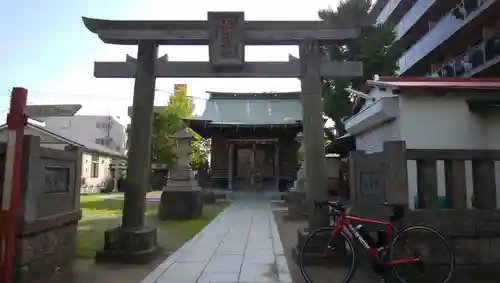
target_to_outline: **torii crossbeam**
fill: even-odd
[[[299,78],[301,75],[301,67],[299,59],[291,55],[289,57],[289,61],[275,62],[245,62],[241,69],[225,70],[219,71],[213,68],[210,62],[190,62],[168,61],[168,56],[165,55],[157,59],[155,73],[155,77],[160,78],[264,78]],[[127,55],[126,62],[95,62],[94,69],[94,76],[97,78],[134,78],[136,73],[136,59]],[[353,77],[361,75],[364,67],[361,62],[350,61],[344,62],[333,62],[324,55],[320,61],[319,70],[322,76],[329,77]]]
[[[245,45],[297,45],[305,39],[310,38],[326,43],[336,43],[359,38],[363,29],[372,29],[372,23],[362,23],[355,25],[337,23],[333,24],[322,21],[244,21],[243,12],[208,12],[208,21],[115,21],[87,18],[83,18],[84,23],[88,30],[98,35],[104,43],[127,45],[138,45],[140,41],[149,40],[154,40],[160,45],[209,45],[211,41],[211,20],[215,17],[225,14],[237,15],[243,24],[239,26]]]

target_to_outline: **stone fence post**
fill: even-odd
[[[385,162],[386,194],[386,199],[387,203],[408,205],[408,200],[409,196],[408,189],[408,178],[406,154],[405,155],[406,145],[404,141],[391,141],[384,143],[384,152],[386,160]]]

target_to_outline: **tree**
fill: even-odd
[[[177,161],[177,157],[174,151],[175,141],[172,136],[186,127],[183,119],[192,116],[193,105],[187,95],[185,88],[181,88],[181,90],[176,92],[169,98],[169,102],[163,111],[154,113],[152,143],[152,154],[151,158],[153,163],[172,165]],[[208,167],[208,156],[210,148],[210,141],[201,137],[195,132],[190,129],[187,129],[194,135],[194,139],[191,144],[192,146],[192,151],[189,156],[189,163],[192,169],[199,170],[197,169]]]
[[[373,79],[374,74],[389,76],[395,75],[398,68],[397,61],[402,54],[401,48],[395,44],[395,35],[393,26],[386,24],[378,24],[370,32],[357,39],[342,45],[332,45],[323,47],[324,52],[333,60],[338,61],[362,61],[365,73],[359,78],[346,78],[324,79],[323,86],[325,110],[325,114],[333,120],[336,132],[335,136],[339,137],[347,133],[341,121],[341,118],[350,114],[352,107],[353,99],[345,89],[350,86],[355,89],[362,91],[366,89],[365,84],[366,80]],[[330,10],[323,10],[318,13],[320,18],[325,21],[329,21],[335,23],[351,23],[355,20],[372,18],[369,12],[372,5],[372,0],[341,0],[339,5],[336,11]]]
[[[175,142],[172,138],[173,135],[186,127],[182,119],[192,116],[192,105],[185,92],[179,92],[169,98],[169,102],[163,111],[157,112],[154,113],[153,123],[151,159],[152,163],[166,164],[170,165],[176,163],[177,157],[173,150]]]
[[[189,157],[189,163],[190,167],[194,170],[208,170],[208,159],[210,148],[210,140],[203,138],[199,135],[195,135],[195,139],[192,143],[192,151]]]

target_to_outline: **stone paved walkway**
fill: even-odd
[[[238,282],[253,283],[273,283],[280,282],[291,283],[292,281],[275,221],[268,200],[247,198],[236,200],[198,235],[169,257],[148,276],[141,283],[232,283]]]

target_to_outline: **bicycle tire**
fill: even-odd
[[[445,278],[441,283],[446,283],[450,282],[453,272],[455,268],[455,260],[454,255],[450,246],[442,234],[431,228],[426,226],[411,226],[404,229],[397,234],[392,241],[389,250],[389,254],[388,261],[396,260],[394,256],[395,247],[398,240],[404,239],[404,235],[416,230],[420,230],[429,232],[440,240],[440,241],[444,246],[448,253],[450,262],[449,271]],[[392,268],[392,273],[396,278],[398,282],[405,283],[409,281],[405,278],[398,272],[396,268]]]
[[[328,227],[323,227],[316,230],[308,235],[308,236],[304,241],[300,249],[299,260],[299,265],[302,277],[304,278],[307,283],[321,283],[319,282],[314,282],[307,273],[305,269],[304,262],[303,257],[304,259],[304,254],[305,248],[310,241],[321,232],[327,232],[331,235],[334,228],[330,226],[326,226]],[[356,262],[356,258],[355,245],[352,239],[342,230],[337,236],[341,236],[345,241],[351,250],[352,252],[352,261],[348,273],[341,283],[349,283],[354,276],[357,266]]]

